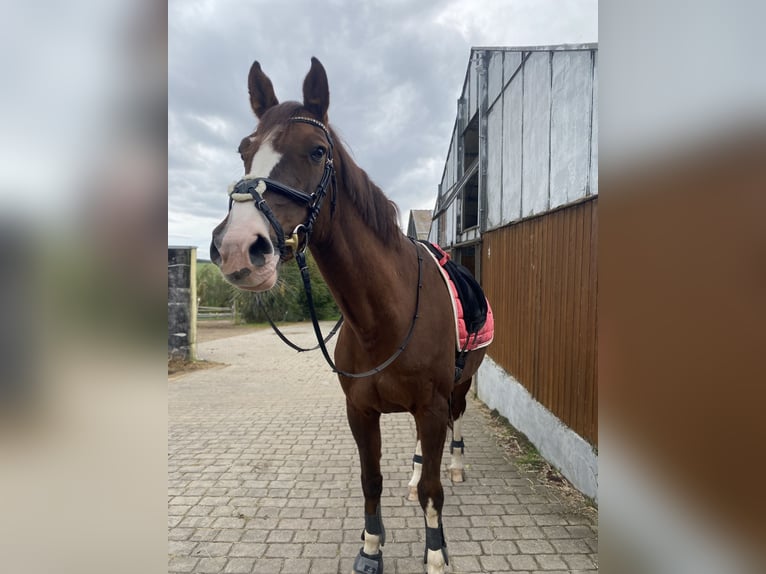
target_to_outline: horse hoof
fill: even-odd
[[[460,483],[464,482],[464,474],[463,469],[451,468],[450,471],[450,478],[453,483]]]
[[[352,570],[352,574],[384,574],[382,552],[376,555],[367,555],[361,548],[355,560]]]
[[[409,491],[408,493],[407,500],[412,502],[416,502],[420,499],[418,497],[417,486],[413,486],[415,487],[409,487]]]

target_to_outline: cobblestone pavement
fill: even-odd
[[[350,573],[353,559],[361,546],[363,507],[356,448],[346,421],[344,396],[336,379],[318,352],[297,354],[281,343],[271,331],[266,330],[200,344],[199,357],[227,365],[193,372],[169,380],[169,573],[270,573],[299,574]],[[597,527],[588,517],[568,511],[552,492],[519,470],[498,445],[475,399],[469,404],[464,426],[466,446],[466,483],[452,485],[444,472],[445,495],[444,520],[452,573],[507,572],[597,572]],[[413,418],[406,413],[382,416],[384,490],[382,506],[388,541],[383,549],[386,574],[423,573],[424,524],[420,505],[406,500],[415,435]],[[309,325],[296,325],[285,330],[298,341],[311,341]],[[450,461],[445,448],[444,469]]]

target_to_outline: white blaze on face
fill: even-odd
[[[282,158],[282,154],[275,150],[271,143],[272,137],[270,133],[264,140],[252,160],[250,168],[246,174],[246,178],[250,178],[269,177],[273,170]]]
[[[261,230],[265,227],[266,233],[263,235],[268,235],[269,224],[263,215],[254,207],[254,203],[249,201],[241,202],[235,201],[232,206],[229,218],[227,233],[241,233],[249,235],[249,231],[254,229]],[[276,151],[271,143],[272,134],[268,134],[253,158],[249,169],[243,179],[252,179],[269,177],[271,173],[282,158],[282,154]]]

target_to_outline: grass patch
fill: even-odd
[[[506,446],[510,446],[513,453],[515,462],[524,470],[542,471],[549,466],[547,462],[540,454],[534,445],[525,434],[516,429],[510,422],[495,409],[489,412],[489,414],[497,429],[507,442]]]
[[[481,402],[477,400],[477,406],[489,417],[489,426],[493,431],[499,444],[505,451],[520,470],[535,477],[537,482],[555,490],[557,497],[567,506],[567,512],[582,516],[586,516],[595,521],[597,514],[598,506],[593,499],[582,494],[555,468],[543,457],[526,435],[517,429],[503,416],[496,409],[490,410]]]

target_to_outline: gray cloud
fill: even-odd
[[[322,3],[300,0],[280,2],[229,0],[171,0],[169,7],[169,205],[168,242],[199,245],[201,256],[206,257],[210,231],[226,214],[226,187],[243,172],[236,149],[241,138],[251,132],[257,123],[248,104],[246,78],[251,63],[256,58],[273,81],[279,101],[300,99],[302,82],[313,56],[320,58],[328,73],[331,94],[330,119],[356,160],[399,207],[404,222],[410,209],[432,207],[444,163],[471,47],[583,42],[597,40],[597,0],[488,0],[442,2],[401,0],[386,2],[336,0]]]

